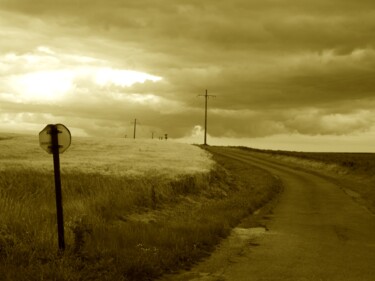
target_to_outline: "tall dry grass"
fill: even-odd
[[[54,262],[60,265],[64,258],[69,257],[70,265],[60,269],[71,271],[73,281],[77,272],[74,268],[77,263],[96,265],[96,258],[103,259],[117,256],[117,259],[130,260],[133,265],[142,268],[141,259],[145,258],[145,248],[139,245],[147,245],[147,241],[163,232],[164,238],[160,237],[167,243],[180,238],[175,237],[176,230],[166,235],[168,226],[161,222],[162,231],[154,225],[137,221],[128,221],[131,214],[161,209],[166,204],[176,204],[180,201],[182,196],[192,196],[208,191],[208,177],[204,175],[186,176],[174,181],[158,181],[160,178],[132,179],[110,176],[83,174],[63,174],[63,197],[65,228],[65,236],[67,247],[67,254],[63,256],[62,260],[57,256],[56,209],[54,200],[53,179],[48,173],[31,173],[26,170],[11,171],[5,170],[0,172],[0,256],[3,265],[4,275],[17,274],[8,280],[22,277],[20,273],[24,268],[27,272],[32,268],[39,267],[46,263],[51,270],[48,274],[52,274],[56,270]],[[18,271],[8,271],[11,266],[18,267]],[[87,264],[83,260],[90,260]]]
[[[81,142],[89,143],[96,156],[88,152],[89,148],[74,148],[80,156],[68,162],[73,155],[64,154],[62,176],[66,247],[66,252],[60,253],[57,249],[57,232],[53,176],[43,157],[49,158],[47,162],[52,162],[49,156],[34,149],[18,151],[13,163],[11,158],[16,148],[10,144],[19,144],[21,139],[2,140],[6,148],[1,148],[0,192],[0,280],[151,280],[163,273],[187,267],[208,253],[240,220],[274,195],[278,188],[277,181],[263,171],[251,169],[253,177],[243,182],[241,174],[233,176],[228,169],[214,163],[206,153],[197,147],[162,143],[160,147],[151,143],[139,147],[134,143],[128,144],[125,157],[123,144],[112,143],[95,146],[90,139]],[[165,168],[163,161],[173,161],[173,167]],[[101,149],[112,149],[102,153],[108,157],[100,161]],[[95,169],[87,163],[87,159],[91,159]],[[243,167],[235,168],[246,173]],[[226,160],[216,159],[227,165]],[[130,161],[133,156],[133,164],[125,163]],[[233,163],[230,168],[239,164]],[[133,169],[138,171],[129,173]]]
[[[66,151],[60,155],[62,172],[78,172],[90,174],[95,174],[131,177],[147,177],[151,174],[160,176],[171,179],[182,174],[207,173],[212,168],[213,162],[208,156],[206,152],[197,147],[170,141],[150,140],[118,139],[94,138],[77,138],[73,137],[71,147]],[[0,134],[0,165],[0,169],[26,169],[41,172],[53,172],[52,157],[39,147],[38,136],[32,136],[10,135]]]

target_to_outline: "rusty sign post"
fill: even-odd
[[[64,125],[60,124],[52,125],[54,124],[48,124],[39,134],[39,138],[40,146],[50,154],[53,154],[54,171],[55,187],[56,198],[57,220],[58,239],[58,243],[59,249],[63,251],[65,249],[64,232],[63,212],[62,199],[61,183],[60,170],[60,163],[59,154],[64,152],[71,144],[71,135],[68,129]]]

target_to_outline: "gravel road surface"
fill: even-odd
[[[247,152],[233,149],[211,148],[212,151],[236,159],[246,165],[254,165],[264,169],[279,177],[283,181],[284,190],[271,214],[264,218],[266,222],[266,232],[259,229],[235,229],[230,237],[214,252],[210,258],[198,265],[190,271],[174,276],[168,277],[164,280],[189,280],[200,281],[204,280],[221,281],[228,280],[232,281],[271,280],[311,280],[370,281],[375,280],[375,215],[356,202],[334,183],[318,175],[293,168],[284,164],[268,160],[264,157]]]

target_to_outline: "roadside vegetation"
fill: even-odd
[[[8,138],[4,136],[0,142],[0,280],[152,280],[165,273],[187,268],[210,253],[214,248],[242,219],[267,202],[280,191],[280,182],[263,170],[245,168],[235,161],[209,154],[198,147],[167,142],[129,142],[82,139],[72,146],[61,158],[66,251],[62,253],[57,251],[57,234],[54,187],[51,156],[39,149],[37,140],[24,137]]]

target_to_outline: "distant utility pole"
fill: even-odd
[[[205,97],[205,124],[204,141],[204,145],[207,145],[207,102],[209,97],[216,97],[213,95],[208,95],[208,93],[207,88],[205,94],[206,95],[198,95],[201,96]]]
[[[135,140],[136,136],[136,133],[137,119],[135,119],[134,122],[134,132],[133,137]]]

